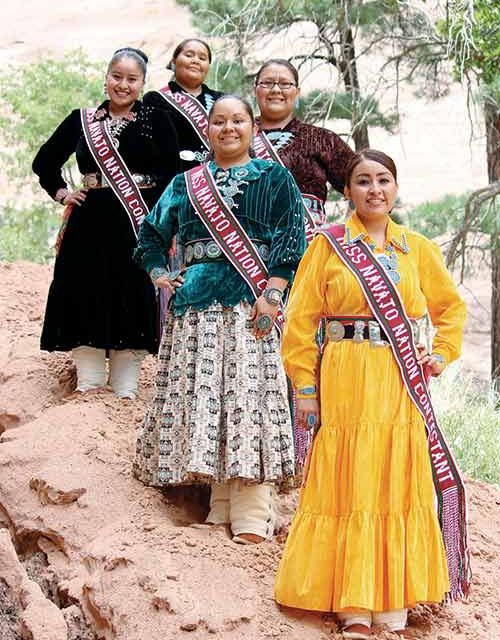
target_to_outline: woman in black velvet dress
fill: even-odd
[[[162,93],[168,90],[173,93],[181,92],[195,99],[208,114],[214,102],[222,93],[211,89],[203,83],[209,71],[212,60],[212,53],[207,43],[196,38],[185,40],[178,44],[173,53],[167,68],[175,73],[173,78],[166,87],[157,91],[151,91],[145,94],[144,103],[167,111],[171,117],[175,127],[179,144],[181,164],[181,170],[185,171],[207,160],[208,152],[208,137],[205,144],[201,141],[199,134],[183,113],[167,102]]]
[[[78,374],[78,390],[85,391],[107,384],[106,357],[109,356],[109,382],[118,396],[135,398],[141,360],[147,352],[156,353],[158,345],[156,300],[154,288],[147,275],[133,262],[132,253],[136,243],[136,237],[125,209],[101,176],[83,135],[80,110],[76,108],[60,125],[40,149],[33,162],[33,170],[39,176],[40,184],[52,198],[64,205],[73,205],[55,264],[54,277],[50,288],[41,340],[41,349],[49,351],[72,351]],[[107,120],[114,143],[136,181],[142,180],[141,193],[148,207],[152,207],[172,177],[179,171],[178,148],[175,130],[166,112],[144,105],[138,98],[145,81],[147,58],[141,51],[126,47],[115,52],[109,64],[106,79],[106,88],[109,98],[98,107],[93,116],[94,120]],[[62,176],[61,168],[74,152],[85,186],[71,194]]]

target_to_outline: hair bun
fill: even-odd
[[[120,53],[133,52],[143,60],[145,64],[148,64],[148,56],[141,50],[137,48],[126,46],[127,47],[123,47],[116,50],[113,55],[116,55]]]

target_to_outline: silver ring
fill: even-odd
[[[258,319],[256,323],[257,328],[261,331],[268,331],[271,327],[273,322],[271,316],[264,314],[258,318]]]

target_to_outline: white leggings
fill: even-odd
[[[274,506],[274,499],[276,491],[274,485],[269,483],[253,484],[247,484],[237,479],[225,484],[213,483],[211,487],[210,510],[205,522],[215,524],[230,523],[232,532],[236,536],[243,533],[250,533],[269,538],[273,535],[276,518]]]
[[[109,382],[118,397],[135,399],[137,391],[141,362],[147,352],[140,350],[109,350]],[[106,350],[85,346],[73,349],[72,356],[76,365],[78,382],[77,390],[82,392],[101,387],[105,385],[107,380],[106,363]]]
[[[396,631],[403,630],[407,625],[407,608],[381,612],[376,612],[364,611],[349,613],[338,612],[337,616],[344,628],[356,624],[360,624],[370,628],[372,624],[381,625],[386,625],[392,631]]]

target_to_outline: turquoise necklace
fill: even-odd
[[[393,246],[389,244],[385,246],[385,253],[375,253],[375,245],[370,244],[370,248],[374,251],[376,258],[383,267],[396,286],[401,281],[401,276],[398,270],[398,261],[396,252]]]

